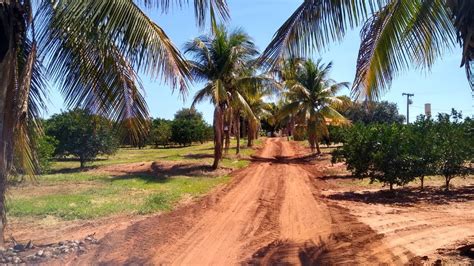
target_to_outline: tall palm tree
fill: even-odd
[[[247,134],[247,147],[253,147],[254,141],[257,137],[261,122],[259,122],[265,119],[269,120],[273,119],[272,112],[273,104],[264,101],[264,98],[268,96],[273,96],[275,92],[273,88],[280,89],[277,87],[269,86],[250,94],[247,96],[248,102],[253,113],[256,116],[247,118],[246,119],[248,125]]]
[[[213,34],[201,36],[185,44],[185,53],[190,53],[194,59],[188,61],[193,76],[196,81],[201,81],[206,82],[205,86],[195,94],[192,106],[207,99],[215,106],[214,116],[214,133],[215,143],[213,168],[216,169],[222,156],[223,149],[224,129],[224,120],[226,114],[232,114],[232,108],[237,108],[247,115],[253,116],[252,110],[238,88],[246,84],[255,79],[246,75],[249,62],[259,54],[252,40],[243,30],[239,29],[229,32],[222,25],[217,28]]]
[[[284,24],[279,29],[262,56],[276,65],[278,59],[288,55],[304,57],[313,47],[317,49],[325,49],[330,42],[342,40],[348,30],[362,25],[360,50],[357,62],[357,70],[353,90],[354,96],[361,96],[371,99],[376,99],[381,93],[389,88],[394,77],[413,66],[424,69],[430,69],[435,61],[458,43],[462,46],[461,67],[465,67],[468,79],[472,89],[474,89],[474,1],[470,0],[354,0],[350,1],[332,0],[305,0]]]
[[[61,90],[69,107],[82,107],[121,123],[137,138],[146,129],[147,106],[142,95],[142,90],[136,73],[141,71],[163,79],[174,87],[186,92],[190,73],[185,61],[162,29],[147,17],[143,9],[156,8],[166,12],[170,6],[176,4],[181,5],[190,1],[184,0],[35,0],[0,0],[0,213],[0,233],[2,233],[6,222],[4,200],[7,178],[12,166],[13,152],[25,169],[34,172],[35,160],[27,129],[28,125],[37,125],[36,119],[44,106],[45,84],[48,79]],[[198,24],[203,25],[208,12],[211,17],[212,24],[215,25],[216,15],[226,19],[228,12],[225,0],[194,0],[195,12]]]
[[[306,124],[306,128],[308,135],[308,140],[313,153],[316,149],[318,154],[321,153],[318,142],[322,135],[328,135],[327,124],[345,124],[349,123],[334,107],[343,103],[342,98],[336,95],[342,88],[350,86],[347,82],[337,83],[328,77],[332,67],[332,63],[325,65],[319,59],[316,63],[311,60],[302,61],[296,66],[292,68],[295,71],[291,73],[282,73],[283,78],[286,76],[290,78],[285,78],[285,84],[287,88],[286,97],[286,101],[281,108],[279,116],[280,119],[292,115],[298,121]]]

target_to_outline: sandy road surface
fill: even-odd
[[[414,216],[408,211],[395,211],[385,208],[368,212],[372,207],[353,202],[349,203],[331,200],[321,195],[322,188],[329,186],[305,167],[306,162],[296,156],[295,146],[281,139],[267,139],[264,147],[250,166],[237,172],[229,185],[194,203],[170,213],[146,219],[123,230],[106,235],[97,249],[68,262],[72,264],[142,264],[185,265],[232,265],[244,263],[257,264],[342,264],[346,263],[357,264],[404,264],[420,253],[430,252],[441,246],[474,234],[474,213],[467,213],[462,220],[446,222],[446,215],[427,212]],[[439,234],[435,234],[433,229],[440,229]]]

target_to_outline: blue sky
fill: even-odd
[[[401,114],[406,114],[406,97],[402,96],[403,92],[415,93],[410,111],[410,121],[414,120],[416,116],[424,112],[424,103],[431,103],[433,113],[444,112],[449,112],[452,107],[462,111],[464,115],[473,116],[474,112],[473,100],[470,88],[466,79],[464,69],[459,67],[460,61],[460,49],[456,49],[451,52],[445,54],[444,58],[438,61],[429,73],[415,70],[402,74],[394,80],[391,90],[384,94],[382,99],[397,103]],[[260,50],[264,50],[278,28],[292,13],[302,1],[288,0],[228,0],[232,19],[228,24],[229,28],[240,27],[246,30],[253,39]],[[193,96],[199,85],[192,88],[184,101],[177,92],[172,93],[171,88],[158,80],[153,80],[144,74],[140,76],[146,90],[146,98],[152,117],[172,118],[175,112],[183,107],[189,107]],[[356,60],[360,41],[358,29],[348,34],[343,42],[332,45],[329,51],[313,54],[313,58],[321,57],[326,62],[333,61],[334,65],[332,74],[332,78],[340,82],[345,81],[352,82],[354,78]],[[166,15],[158,11],[147,11],[150,17],[164,29],[177,47],[181,49],[184,43],[205,32],[205,29],[196,28],[192,7],[180,9],[176,9]],[[50,99],[47,116],[64,109],[62,97],[55,88],[51,88]],[[213,107],[206,102],[197,106],[198,111],[202,111],[207,122],[212,123]]]

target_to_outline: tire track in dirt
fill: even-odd
[[[432,254],[439,248],[450,245],[461,239],[474,236],[474,216],[470,213],[460,212],[452,209],[448,206],[438,206],[430,209],[415,207],[409,208],[402,210],[398,208],[393,208],[385,206],[379,206],[379,211],[367,213],[364,207],[360,206],[355,206],[351,208],[353,213],[359,213],[359,219],[369,225],[375,231],[384,235],[384,241],[397,258],[403,263],[408,263],[415,256],[423,256]],[[385,251],[380,249],[376,249],[372,251],[379,254]]]

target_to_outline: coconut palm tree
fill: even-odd
[[[356,75],[352,90],[355,96],[360,96],[375,100],[381,93],[389,88],[394,77],[413,66],[424,69],[430,69],[434,62],[458,43],[462,46],[461,67],[465,66],[468,79],[472,89],[474,89],[474,18],[474,1],[470,0],[357,0],[350,1],[329,0],[305,0],[284,24],[280,27],[275,36],[263,54],[263,57],[276,66],[278,59],[288,55],[304,57],[314,46],[317,50],[326,48],[330,42],[342,40],[348,30],[363,25],[361,33],[362,39],[358,58]]]
[[[213,34],[201,36],[185,44],[185,53],[191,54],[193,59],[188,61],[193,76],[196,81],[201,81],[206,82],[205,86],[196,92],[192,105],[194,107],[198,103],[208,99],[215,106],[214,117],[214,133],[215,143],[213,168],[216,169],[222,156],[224,135],[224,122],[226,114],[229,116],[233,114],[233,108],[237,108],[248,116],[253,116],[253,113],[244,97],[241,93],[240,87],[252,82],[256,79],[246,75],[249,67],[249,62],[259,54],[252,40],[243,30],[239,29],[229,32],[220,24]],[[230,130],[230,124],[226,124],[229,132]],[[232,121],[232,119],[227,119],[227,121]]]
[[[185,93],[190,77],[189,70],[183,58],[162,29],[147,17],[143,9],[156,8],[166,12],[172,4],[183,4],[189,1],[177,0],[35,0],[0,0],[0,213],[0,233],[4,233],[5,213],[4,199],[7,177],[11,169],[14,156],[22,164],[23,170],[33,173],[35,166],[35,158],[27,128],[38,124],[36,119],[44,105],[44,98],[46,91],[46,81],[50,81],[61,89],[68,107],[82,107],[121,123],[136,137],[146,131],[147,106],[142,95],[142,90],[137,75],[139,71],[161,78],[173,87]],[[214,25],[217,16],[228,18],[228,12],[225,0],[194,0],[196,19],[200,25],[204,25],[208,12]]]
[[[313,153],[316,149],[318,154],[321,153],[318,142],[322,135],[328,135],[327,124],[333,124],[340,125],[349,123],[334,107],[343,103],[342,98],[335,95],[343,88],[349,86],[347,82],[337,83],[328,77],[333,63],[323,64],[319,59],[316,63],[311,60],[302,61],[296,66],[291,69],[296,70],[292,73],[283,73],[282,76],[290,77],[285,79],[285,84],[287,91],[285,95],[286,100],[282,107],[278,116],[281,119],[292,115],[297,122],[305,123],[308,136],[308,140]]]

